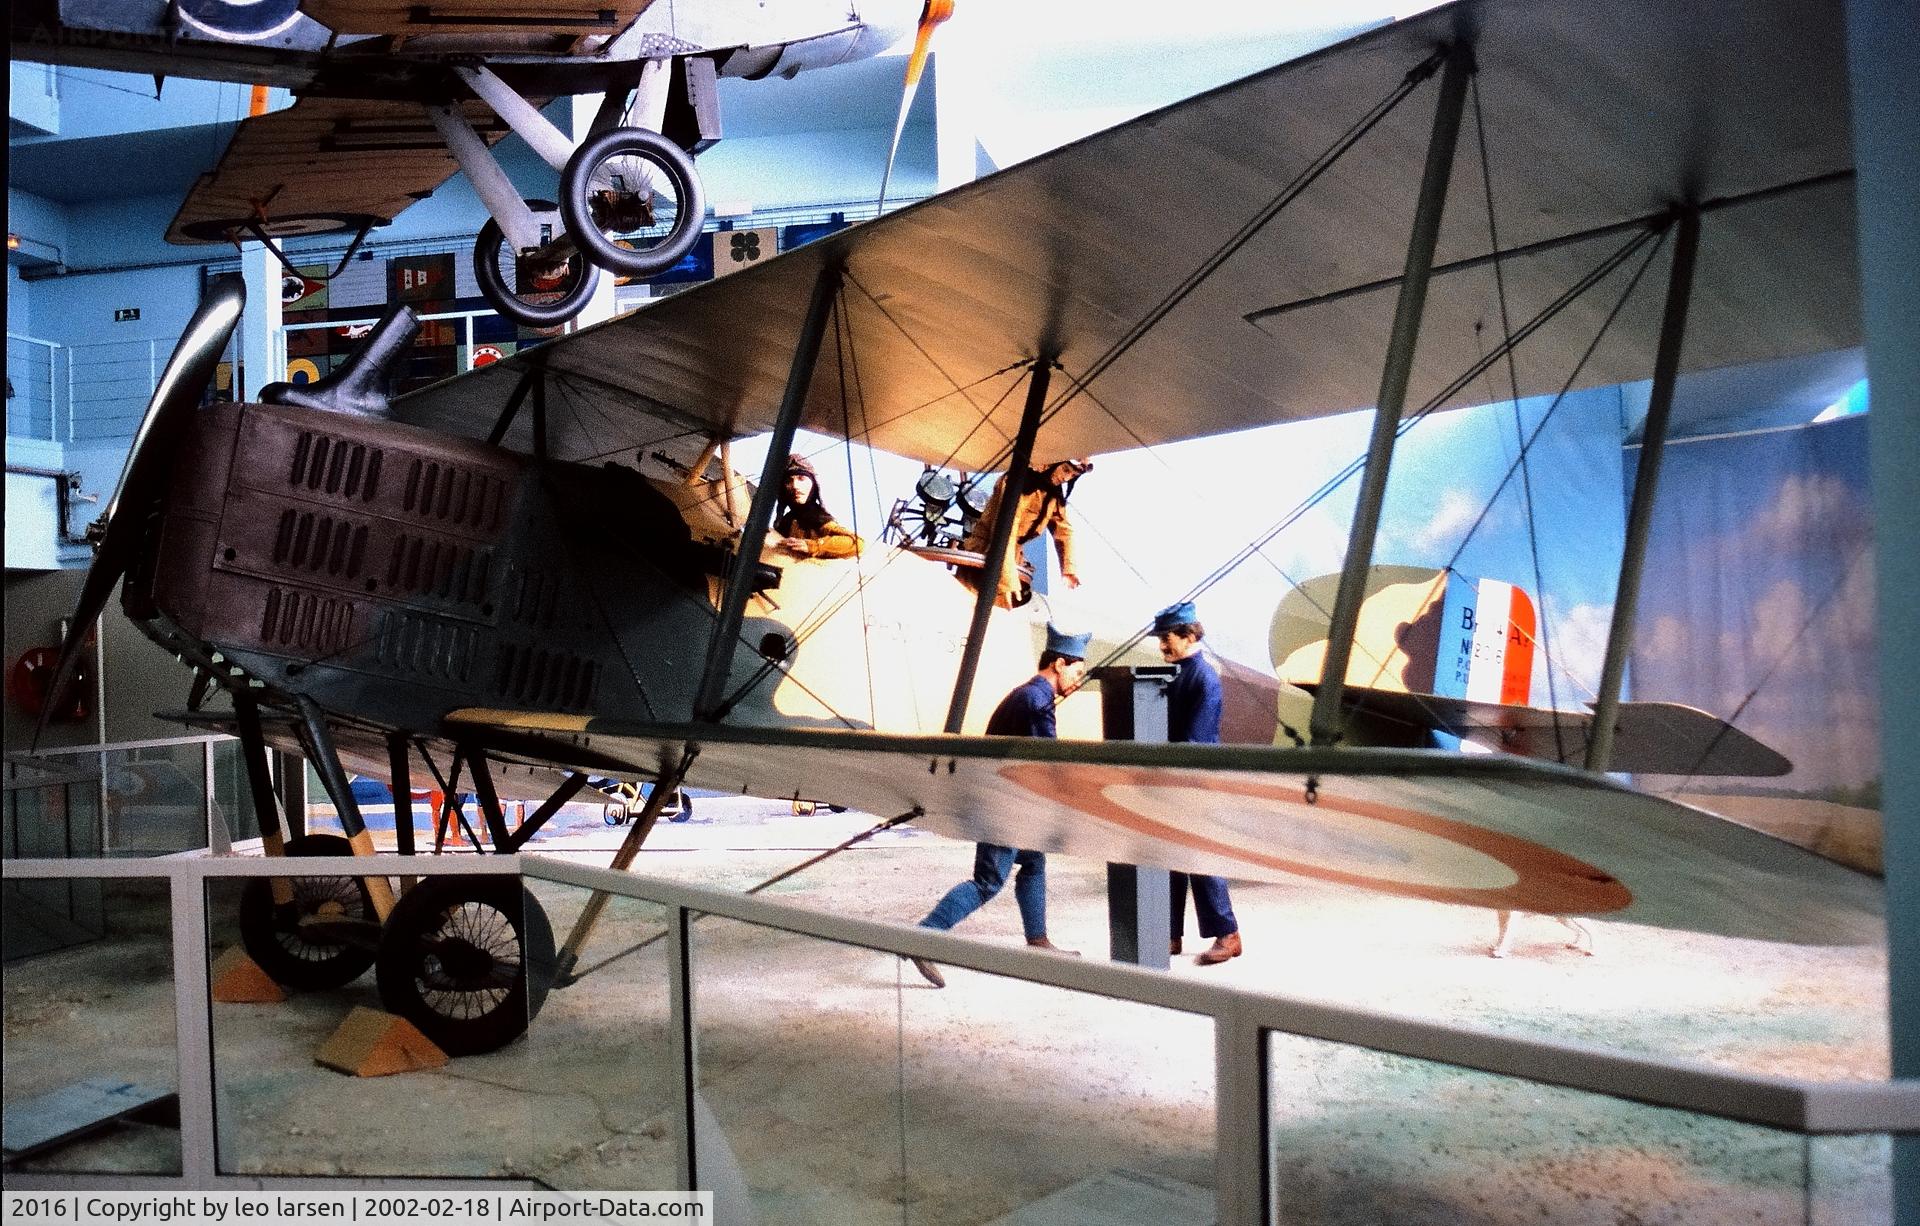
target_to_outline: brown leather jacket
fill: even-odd
[[[859,536],[836,520],[831,519],[816,529],[810,529],[790,520],[775,526],[781,537],[797,539],[806,542],[806,556],[818,558],[840,558],[856,556],[862,552],[863,542]]]
[[[1061,574],[1074,574],[1073,529],[1061,488],[1052,484],[1044,474],[1024,481],[1014,515],[1013,540],[999,581],[996,599],[1003,607],[1011,604],[1011,596],[1023,586],[1018,572],[1020,548],[1045,532],[1051,531]],[[993,524],[998,515],[1004,493],[1012,482],[1003,476],[965,542],[966,549],[984,553],[988,547]]]

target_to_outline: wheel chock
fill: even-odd
[[[285,991],[248,955],[243,947],[237,945],[228,949],[215,960],[210,969],[210,994],[213,1001],[221,1003],[279,1003],[286,999]]]
[[[353,1076],[372,1077],[445,1066],[449,1060],[448,1055],[405,1018],[363,1006],[356,1006],[315,1055],[316,1063]]]

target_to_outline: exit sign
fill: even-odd
[[[140,308],[134,307],[114,309],[114,322],[128,322],[140,320]]]

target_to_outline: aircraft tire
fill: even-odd
[[[555,949],[552,927],[538,901],[525,892],[518,876],[442,876],[424,878],[402,897],[387,920],[377,955],[377,979],[384,1008],[410,1021],[450,1056],[479,1054],[501,1048],[522,1034],[543,1004],[554,977]]]
[[[313,991],[341,987],[353,981],[375,963],[375,952],[370,946],[314,940],[302,935],[293,924],[299,917],[317,914],[321,908],[337,908],[342,918],[373,920],[374,912],[363,882],[351,877],[292,877],[295,894],[294,913],[277,914],[269,878],[248,878],[241,893],[239,920],[243,947],[256,964],[280,985],[294,990]],[[344,857],[355,854],[345,837],[314,833],[287,841],[286,856]]]
[[[475,275],[484,297],[504,317],[528,328],[554,328],[566,323],[578,315],[592,297],[600,276],[600,269],[585,255],[578,253],[569,259],[569,264],[578,266],[569,288],[549,302],[531,302],[519,296],[508,283],[500,267],[500,256],[505,240],[498,223],[490,218],[478,233],[473,254]],[[550,202],[528,201],[535,212],[554,208]]]
[[[570,157],[562,173],[560,210],[569,236],[595,264],[624,276],[646,279],[665,271],[687,254],[701,235],[705,211],[703,184],[691,157],[678,144],[658,133],[634,126],[608,129],[582,143]],[[635,157],[647,162],[671,182],[678,204],[673,226],[657,244],[641,249],[622,246],[604,232],[592,211],[593,175],[601,165],[613,157]]]

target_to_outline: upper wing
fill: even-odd
[[[1748,828],[1566,768],[1499,756],[1470,757],[1417,750],[1311,749],[941,737],[717,727],[662,727],[535,712],[468,710],[448,719],[506,750],[559,761],[623,759],[629,773],[657,774],[691,751],[690,783],[733,792],[830,800],[885,815],[923,810],[919,823],[966,839],[1258,880],[1315,880],[1434,901],[1555,914],[1584,914],[1735,936],[1808,943],[1867,942],[1881,936],[1881,897],[1875,880]]]
[[[1372,405],[1433,114],[1433,85],[1421,88],[1146,334],[1127,344],[1166,298],[1437,45],[1476,22],[1478,115],[1467,113],[1439,244],[1440,265],[1482,257],[1490,247],[1477,134],[1483,118],[1500,246],[1504,284],[1516,328],[1624,241],[1624,228],[1681,200],[1753,199],[1707,214],[1683,362],[1695,370],[1856,344],[1859,323],[1841,7],[1768,0],[1489,0],[1433,11],[1156,113],[399,402],[403,420],[484,435],[519,376],[533,363],[563,375],[549,437],[558,456],[608,455],[678,429],[737,436],[771,428],[812,284],[826,260],[843,260],[850,279],[801,424],[822,434],[855,433],[887,451],[973,469],[991,464],[1015,431],[1022,405],[1002,368],[1053,347],[1064,368],[1060,389],[1123,347],[1125,352],[1041,431],[1041,455],[1093,454]],[[1664,257],[1583,366],[1578,362],[1629,278],[1622,270],[1530,338],[1517,355],[1521,395],[1602,384],[1648,377],[1658,329]],[[1435,276],[1411,385],[1413,405],[1441,390],[1489,348],[1501,327],[1492,266],[1477,263]],[[843,417],[842,386],[856,402]]]
[[[1610,769],[1618,772],[1710,776],[1780,776],[1792,771],[1792,761],[1729,723],[1703,710],[1676,703],[1653,701],[1619,703]],[[1591,712],[1559,711],[1411,692],[1351,687],[1345,691],[1349,705],[1371,716],[1446,733],[1506,753],[1576,765],[1583,764],[1593,721]],[[1313,692],[1318,686],[1303,683],[1300,688]]]
[[[198,180],[169,227],[167,240],[176,243],[224,243],[247,237],[246,222],[256,219],[272,237],[296,236],[387,223],[447,180],[459,168],[420,106],[412,102],[307,96],[292,107],[243,120],[215,169]],[[470,122],[489,143],[505,135],[506,127],[482,102],[470,101],[463,107]]]

